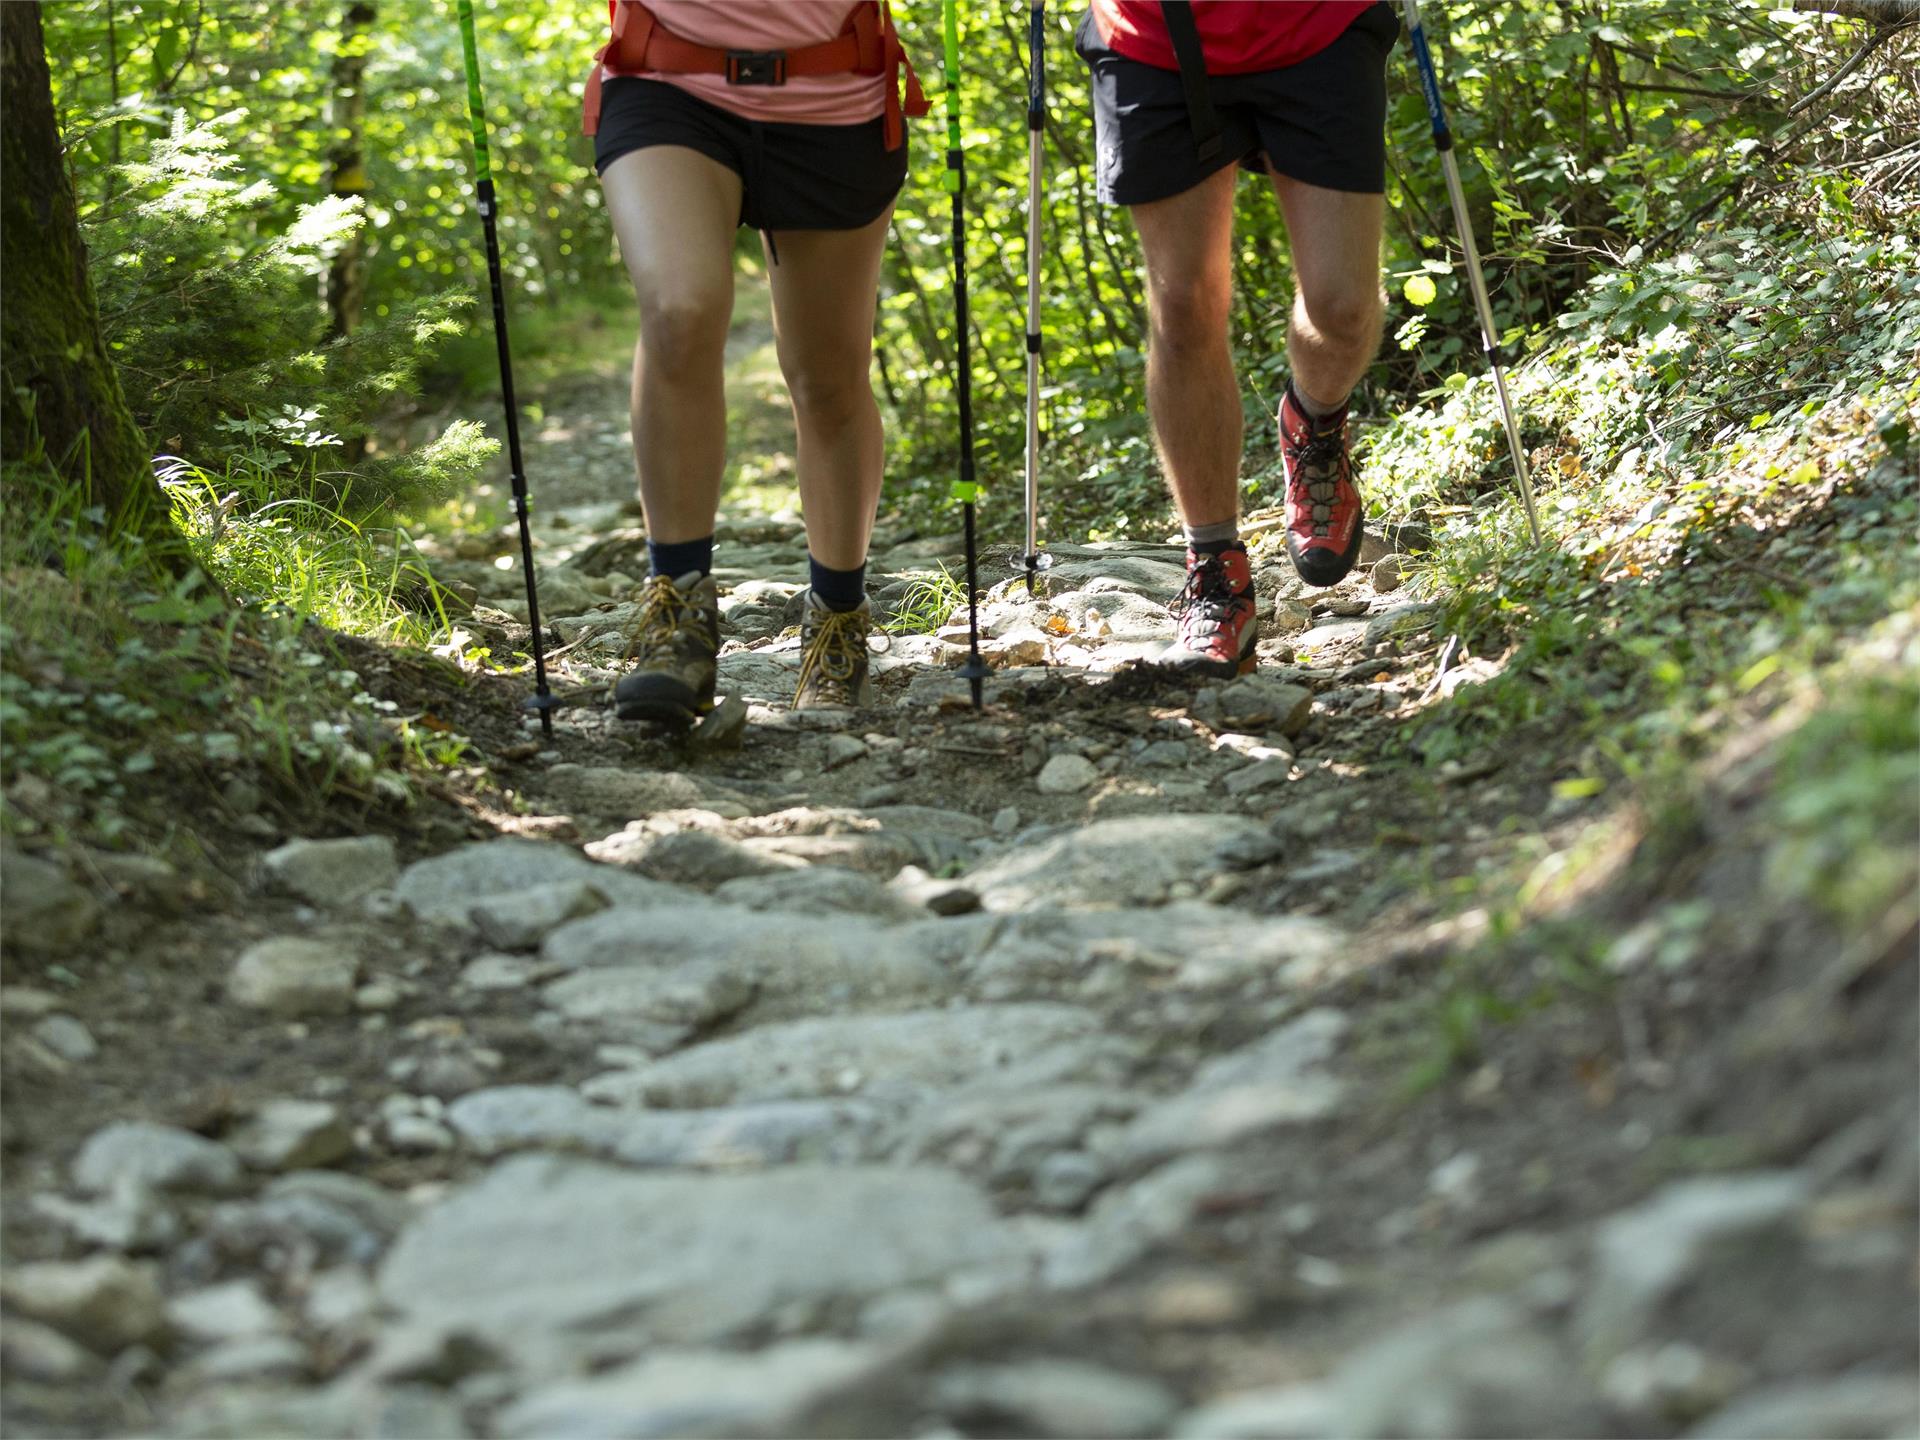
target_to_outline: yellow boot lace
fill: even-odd
[[[693,622],[694,608],[690,594],[680,589],[669,576],[657,575],[648,578],[640,595],[640,610],[635,620],[624,657],[644,664],[663,652],[670,657],[673,643]]]
[[[855,701],[855,681],[867,648],[870,616],[861,610],[845,611],[827,611],[819,614],[803,652],[796,685],[796,694],[805,698],[811,688],[819,695],[851,704]]]

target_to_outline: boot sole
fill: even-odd
[[[1340,565],[1338,571],[1325,578],[1315,578],[1302,564],[1303,555],[1325,555],[1330,553],[1323,548],[1295,554],[1291,540],[1289,540],[1289,555],[1298,576],[1304,583],[1316,588],[1329,588],[1340,583],[1351,574],[1360,554],[1365,538],[1365,521],[1358,525],[1348,548],[1339,558]]]
[[[615,714],[620,720],[644,722],[681,727],[692,725],[713,708],[713,698],[698,696],[686,687],[675,682],[664,680],[653,684],[633,687],[623,694],[617,687],[615,697]]]

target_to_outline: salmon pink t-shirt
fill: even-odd
[[[845,27],[856,0],[647,0],[658,24],[685,40],[729,50],[789,51],[838,37]],[[888,76],[847,73],[793,78],[778,86],[730,86],[724,76],[627,71],[605,66],[604,76],[643,74],[647,78],[675,85],[697,98],[751,120],[786,123],[845,125],[869,121],[883,114]]]
[[[1192,11],[1209,74],[1236,75],[1283,68],[1303,61],[1335,41],[1375,0],[1194,0]],[[1091,0],[1091,11],[1103,45],[1122,56],[1163,69],[1178,70],[1178,60],[1167,31],[1160,0]]]

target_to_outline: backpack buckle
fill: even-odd
[[[731,85],[746,86],[780,86],[786,83],[786,51],[754,52],[731,50],[726,52],[726,82]]]

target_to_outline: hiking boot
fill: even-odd
[[[640,610],[625,655],[636,662],[634,669],[619,680],[614,693],[618,718],[688,725],[713,708],[717,673],[718,623],[717,587],[711,576],[690,572],[676,580],[662,575],[649,576],[639,595]]]
[[[1333,586],[1348,575],[1360,553],[1363,537],[1363,506],[1352,476],[1347,440],[1347,409],[1316,420],[1308,415],[1290,384],[1278,417],[1286,479],[1285,514],[1288,552],[1301,579],[1315,587]]]
[[[835,611],[823,605],[809,589],[803,609],[801,628],[802,654],[793,709],[866,707],[872,704],[868,641],[872,626],[871,604],[865,600],[853,611]]]
[[[1180,619],[1179,637],[1155,660],[1158,665],[1186,674],[1222,678],[1248,673],[1255,668],[1258,620],[1249,559],[1245,546],[1237,543],[1217,555],[1187,552],[1187,581],[1169,609]]]

